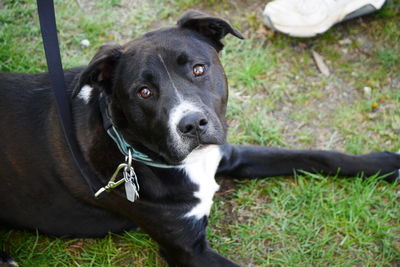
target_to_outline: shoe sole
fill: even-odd
[[[385,2],[385,0],[382,5],[378,8],[372,4],[368,4],[361,7],[349,13],[340,19],[332,19],[324,24],[316,26],[302,27],[298,27],[294,28],[286,27],[285,29],[281,29],[273,24],[271,18],[267,14],[263,14],[265,24],[269,27],[275,31],[279,31],[294,37],[312,37],[322,33],[328,30],[329,28],[338,23],[356,18],[365,15],[372,13],[380,9]]]
[[[345,16],[341,22],[349,20],[365,15],[367,15],[376,11],[378,10],[373,6],[374,5],[369,4],[365,6],[364,6],[357,10]]]

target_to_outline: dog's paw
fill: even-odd
[[[15,261],[5,253],[1,251],[0,252],[0,267],[19,267],[18,263]]]

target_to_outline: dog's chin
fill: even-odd
[[[195,151],[201,150],[209,146],[214,145],[222,145],[226,143],[226,131],[221,130],[216,134],[212,134],[204,135],[197,139],[193,138],[187,138],[181,137],[178,141],[174,138],[168,138],[167,143],[161,144],[157,147],[153,146],[152,154],[155,155],[154,160],[158,161],[165,164],[172,165],[182,165],[190,154]]]
[[[195,151],[203,149],[211,145],[222,145],[224,142],[211,142],[207,143],[192,143],[188,146],[183,147],[176,144],[171,144],[166,147],[160,147],[156,148],[155,146],[149,146],[141,145],[140,148],[138,146],[134,146],[139,151],[146,154],[148,156],[156,163],[165,164],[173,166],[175,165],[178,166],[182,165],[190,154]]]
[[[164,158],[167,163],[167,164],[174,165],[183,165],[188,156],[195,151],[197,151],[205,148],[213,144],[200,144],[184,153],[175,154]]]
[[[182,165],[191,153],[202,150],[210,146],[215,145],[222,145],[226,142],[223,141],[219,142],[199,143],[192,146],[183,152],[181,151],[177,153],[173,153],[172,155],[164,156],[163,157],[165,160],[167,164],[174,165]]]

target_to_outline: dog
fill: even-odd
[[[294,170],[351,176],[363,173],[366,177],[378,173],[391,181],[399,177],[400,155],[387,151],[355,156],[332,151],[294,150],[245,145],[226,144],[227,126],[225,118],[228,95],[227,81],[218,54],[223,48],[222,39],[228,34],[243,39],[242,35],[225,20],[195,11],[186,11],[174,26],[153,31],[123,45],[105,45],[100,48],[88,66],[64,70],[71,103],[75,134],[88,167],[97,175],[99,184],[106,185],[120,163],[126,162],[124,173],[127,177],[125,187],[105,188],[99,192],[109,191],[105,196],[96,199],[74,164],[62,132],[48,74],[0,74],[0,129],[1,133],[0,166],[0,222],[11,227],[34,230],[57,236],[80,237],[100,237],[110,232],[121,232],[139,227],[158,243],[160,253],[170,266],[238,266],[210,248],[206,238],[206,227],[214,195],[219,187],[215,180],[215,175],[231,178],[257,178],[293,175]],[[126,155],[108,134],[103,124],[108,120],[121,140],[132,150]],[[1,254],[3,263],[7,261],[6,256]],[[142,156],[130,155],[134,151]]]

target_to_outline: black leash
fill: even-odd
[[[67,89],[64,77],[58,41],[56,23],[54,5],[53,0],[37,0],[38,11],[43,42],[49,74],[50,81],[52,86],[57,106],[59,117],[64,135],[73,159],[77,168],[83,176],[91,191],[94,195],[98,188],[102,187],[97,177],[86,162],[78,145],[74,132],[74,128],[72,124],[71,111],[71,105],[69,101],[70,96],[67,93]]]

